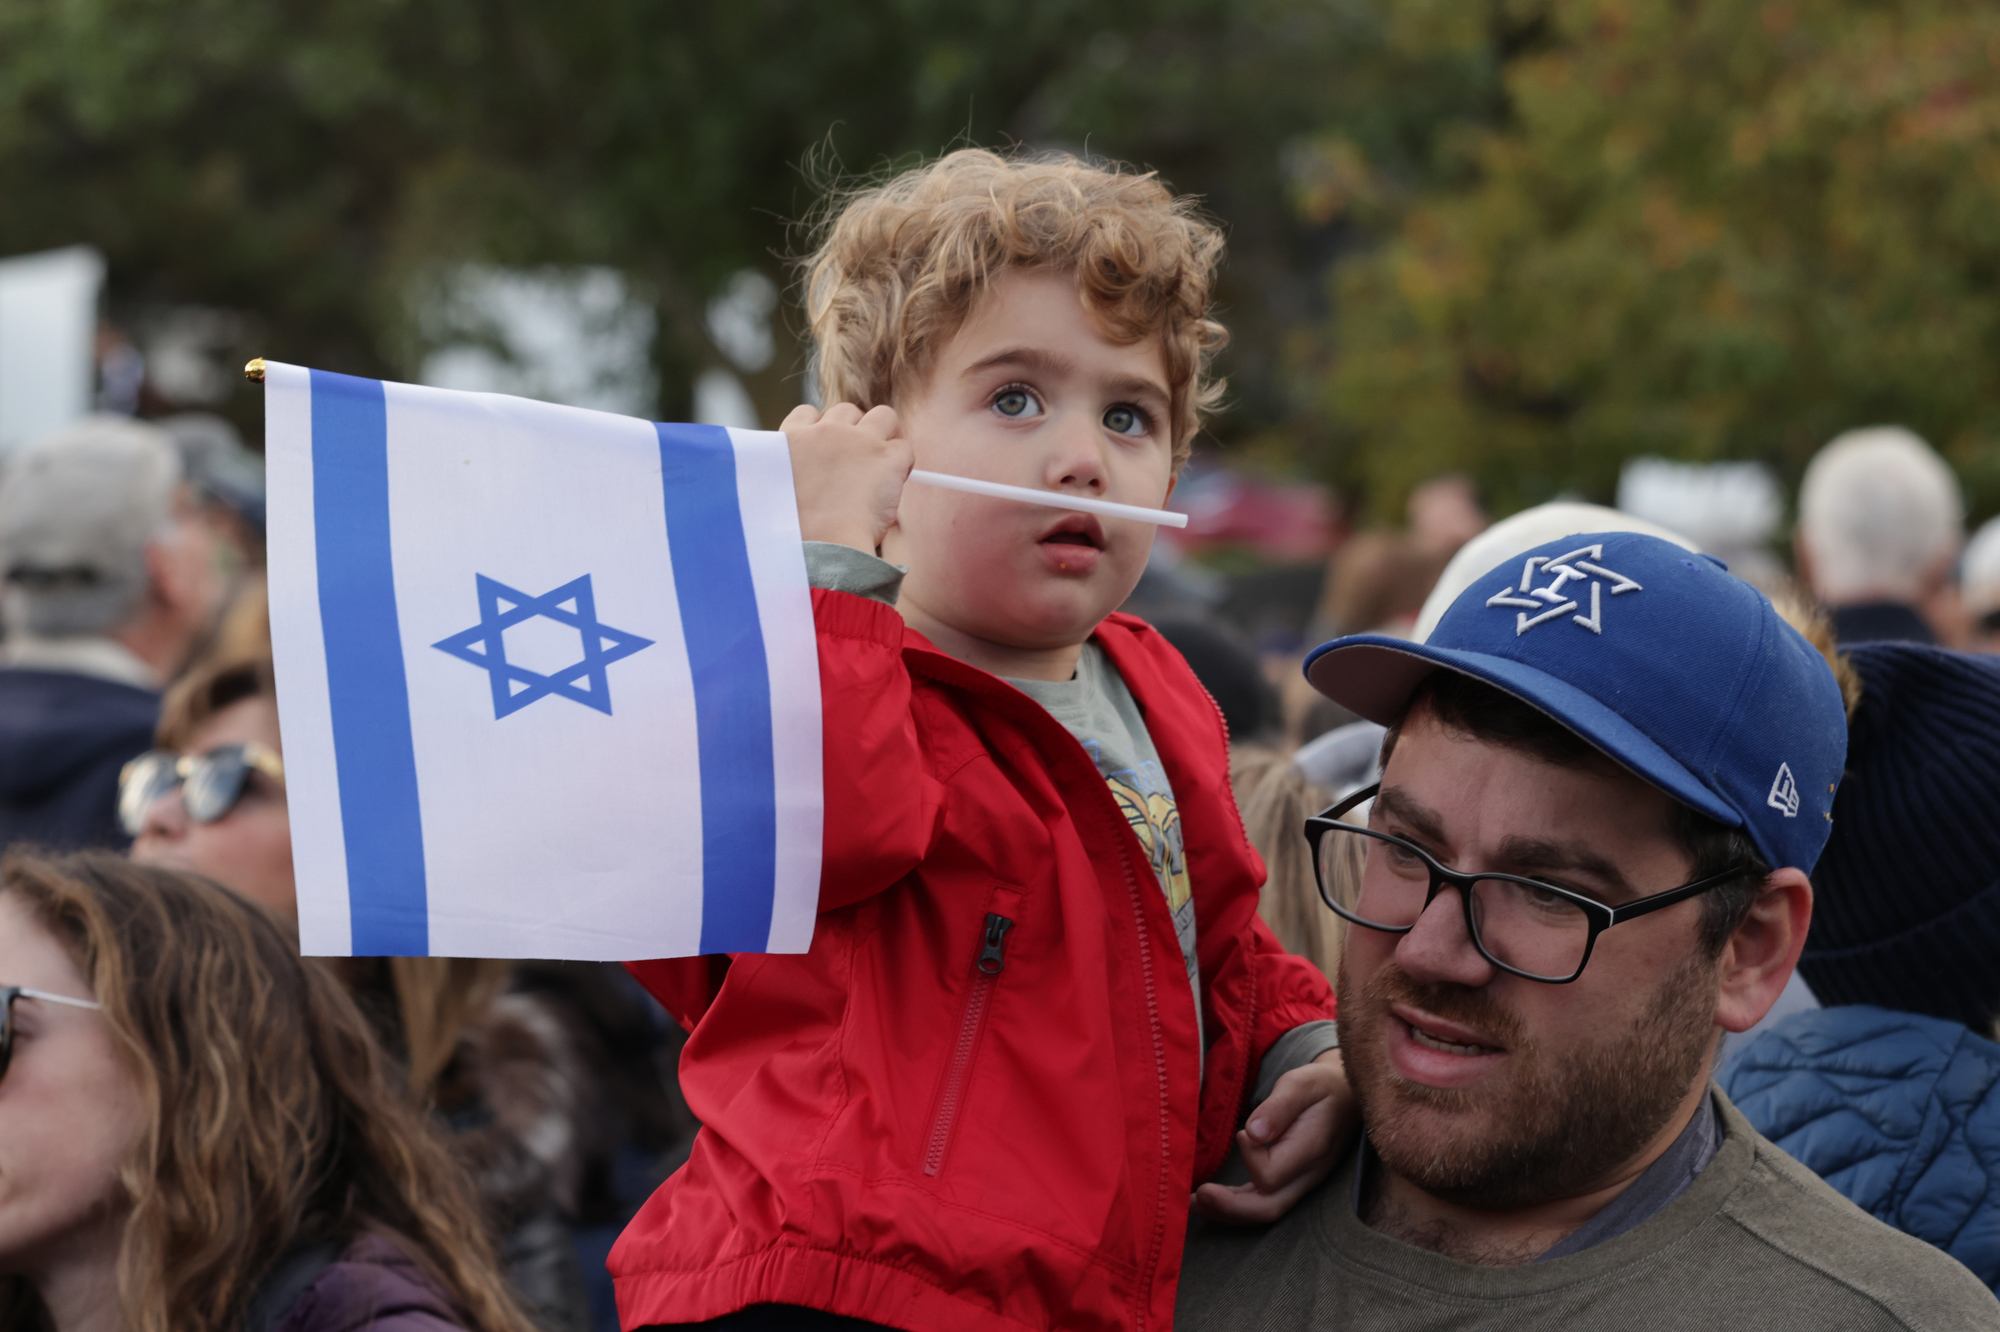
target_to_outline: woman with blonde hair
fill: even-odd
[[[1329,795],[1312,784],[1285,754],[1262,745],[1246,744],[1231,746],[1231,783],[1247,835],[1265,863],[1268,876],[1260,894],[1259,913],[1286,950],[1307,958],[1331,979],[1337,973],[1346,922],[1322,905],[1314,876],[1310,844],[1299,832],[1307,819],[1329,805]]]
[[[265,911],[205,880],[94,852],[56,860],[12,856],[0,868],[0,1327],[38,1332],[529,1332],[498,1269],[470,1183],[427,1118],[391,1083],[381,1054],[355,1004],[323,969],[303,963],[282,927]]]

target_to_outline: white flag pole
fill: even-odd
[[[918,469],[909,472],[908,481],[935,487],[1048,507],[1075,510],[1183,529],[1189,521],[1186,514],[1081,497],[1058,492],[972,479]]]

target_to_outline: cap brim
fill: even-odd
[[[1401,719],[1417,686],[1434,671],[1444,668],[1485,682],[1537,708],[1649,784],[1702,813],[1732,827],[1745,826],[1745,817],[1722,801],[1658,744],[1595,698],[1547,673],[1503,658],[1383,636],[1361,635],[1328,642],[1308,655],[1304,668],[1307,679],[1318,691],[1365,719],[1392,726]]]

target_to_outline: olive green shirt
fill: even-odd
[[[1472,1329],[1643,1329],[1647,1332],[1826,1332],[1831,1329],[2000,1330],[2000,1301],[1968,1270],[1940,1250],[1891,1228],[1862,1211],[1756,1132],[1717,1091],[1724,1137],[1711,1162],[1680,1195],[1643,1222],[1581,1252],[1520,1266],[1488,1267],[1464,1263],[1383,1235],[1359,1220],[1354,1203],[1355,1158],[1272,1227],[1235,1232],[1199,1226],[1191,1232],[1179,1289],[1175,1332],[1468,1332]]]

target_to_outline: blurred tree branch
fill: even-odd
[[[1159,167],[1176,188],[1202,193],[1234,234],[1224,298],[1238,335],[1230,361],[1240,430],[1285,422],[1296,398],[1289,344],[1325,313],[1323,273],[1382,200],[1320,192],[1302,209],[1319,135],[1403,191],[1431,181],[1433,130],[1498,103],[1495,69],[1479,7],[1443,0],[1391,6],[1375,0],[897,0],[875,6],[810,0],[614,0],[586,7],[546,0],[362,0],[272,5],[249,0],[97,0],[89,5],[0,0],[0,254],[88,240],[110,255],[112,299],[126,308],[188,301],[253,313],[250,350],[359,374],[410,375],[424,349],[408,305],[429,275],[466,260],[511,266],[614,264],[657,304],[663,416],[684,416],[694,375],[717,359],[704,330],[705,303],[736,270],[757,266],[779,280],[827,175],[909,161],[962,142],[1066,147]],[[772,421],[796,398],[803,359],[794,340],[750,386]]]
[[[1550,0],[1510,11],[1519,42],[1504,44],[1504,110],[1439,138],[1460,144],[1472,168],[1400,203],[1385,243],[1337,274],[1336,314],[1309,344],[1318,357],[1319,407],[1336,441],[1324,465],[1390,515],[1413,484],[1443,469],[1472,470],[1502,511],[1568,490],[1608,499],[1621,462],[1634,454],[1767,460],[1793,480],[1814,450],[1843,428],[1894,420],[1926,434],[1952,457],[1981,511],[2000,505],[2000,10],[1928,0],[1704,0]]]

